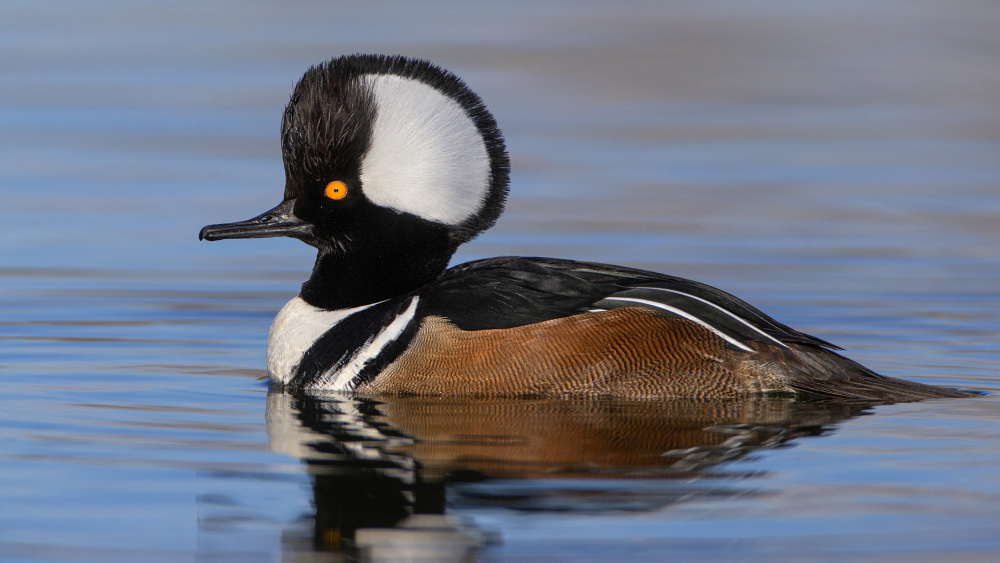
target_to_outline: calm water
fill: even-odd
[[[1000,34],[1000,8],[993,2],[962,1],[805,3],[788,1],[739,5],[648,2],[610,8],[597,3],[517,3],[490,7],[448,3],[394,4],[134,2],[5,2],[0,41],[0,559],[24,561],[338,561],[352,544],[365,556],[392,561],[406,555],[438,560],[950,560],[1000,560]],[[263,380],[266,333],[274,314],[302,283],[313,261],[310,249],[291,239],[198,243],[201,225],[250,217],[278,202],[283,180],[277,136],[280,114],[295,81],[311,63],[358,50],[429,57],[464,77],[492,108],[507,137],[514,167],[511,202],[497,227],[463,249],[458,260],[501,254],[547,255],[629,264],[699,279],[738,294],[790,325],[843,345],[850,356],[888,374],[989,393],[983,398],[885,406],[758,399],[738,402],[454,401],[289,396],[270,392]]]

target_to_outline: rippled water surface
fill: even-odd
[[[1000,190],[1000,10],[993,2],[892,2],[630,3],[388,4],[132,2],[6,2],[0,29],[0,559],[23,561],[326,561],[346,558],[513,561],[536,560],[1000,560]],[[249,218],[277,203],[284,183],[278,144],[278,121],[294,82],[311,63],[357,51],[396,52],[432,59],[464,77],[489,105],[505,132],[514,168],[509,208],[495,228],[462,249],[456,261],[501,254],[545,255],[627,264],[698,279],[741,296],[788,324],[844,346],[848,355],[888,375],[987,392],[982,398],[881,406],[768,399],[728,402],[385,400],[271,393],[263,379],[266,332],[276,311],[295,293],[312,265],[311,249],[291,239],[198,243],[197,232],[204,224]]]

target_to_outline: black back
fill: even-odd
[[[445,317],[464,330],[510,328],[615,306],[608,298],[625,297],[658,303],[700,320],[726,333],[734,333],[744,340],[781,341],[831,349],[840,349],[828,342],[798,331],[778,322],[737,297],[705,284],[677,277],[631,268],[602,264],[545,258],[499,257],[466,263],[447,270],[438,280],[418,291],[420,298],[418,315],[435,315]],[[629,306],[640,306],[637,301],[621,301]],[[658,312],[667,313],[665,309],[657,308]]]

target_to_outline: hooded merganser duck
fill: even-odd
[[[206,226],[199,234],[204,240],[289,236],[318,248],[318,256],[310,279],[277,316],[268,335],[267,366],[272,381],[292,388],[386,394],[505,396],[602,395],[641,398],[670,397],[732,397],[762,392],[798,393],[885,401],[964,396],[968,393],[882,376],[834,352],[839,347],[784,325],[732,295],[702,283],[627,267],[546,258],[506,257],[481,260],[446,268],[457,248],[494,224],[503,209],[508,189],[509,161],[500,129],[480,98],[458,77],[426,61],[397,56],[353,55],[337,58],[309,69],[297,84],[284,114],[281,133],[286,182],[283,201],[276,207],[248,221]]]

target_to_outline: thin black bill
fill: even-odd
[[[241,238],[261,238],[287,236],[299,238],[310,235],[312,226],[294,215],[293,211],[294,199],[289,199],[270,210],[256,217],[245,221],[221,224],[208,225],[199,232],[199,240],[217,240]]]

